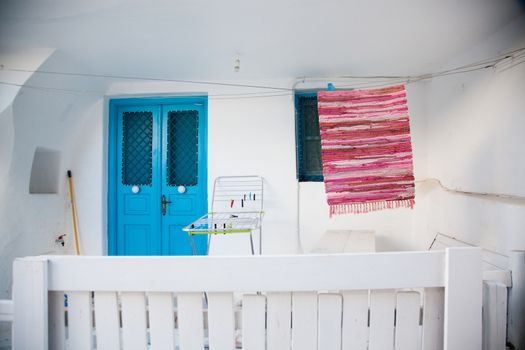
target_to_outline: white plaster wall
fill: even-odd
[[[53,53],[56,50],[49,48],[26,48],[0,47],[0,78],[2,82],[8,82],[13,85],[0,84],[0,113],[10,106],[18,93],[21,87],[32,75],[31,71],[38,69]],[[27,72],[13,72],[8,70],[8,67],[23,67]]]
[[[269,254],[309,251],[327,228],[372,229],[378,234],[378,250],[426,249],[436,231],[452,235],[502,251],[524,248],[525,215],[522,204],[485,200],[446,193],[428,183],[417,183],[416,188],[416,206],[414,210],[399,209],[360,215],[342,216],[329,220],[323,184],[307,183],[300,184],[299,201],[295,176],[295,136],[293,99],[291,95],[257,98],[232,99],[224,94],[254,92],[240,88],[165,83],[117,82],[107,86],[101,83],[95,90],[99,92],[74,94],[23,88],[12,106],[2,112],[0,135],[5,156],[0,164],[5,193],[0,193],[0,299],[7,294],[11,283],[10,271],[13,257],[58,252],[53,240],[59,233],[71,233],[65,171],[70,168],[74,174],[82,252],[86,254],[106,254],[106,204],[107,96],[122,97],[154,95],[209,94],[208,126],[209,130],[209,190],[215,177],[223,175],[261,174],[265,179],[264,251]],[[522,65],[504,72],[488,72],[437,79],[433,81],[408,85],[415,172],[416,179],[439,178],[449,187],[524,195],[524,153],[524,69]],[[59,195],[28,195],[29,174],[34,150],[38,145],[62,151],[62,184]],[[491,56],[522,43],[522,21],[514,24],[458,60],[468,62]],[[214,254],[248,253],[247,237],[232,237],[214,241]],[[266,81],[247,81],[243,83],[289,87],[293,83],[287,79]],[[92,83],[83,79],[63,82],[77,89],[89,89]]]
[[[525,245],[525,126],[525,64],[523,59],[509,60],[492,69],[432,80],[429,89],[427,130],[428,176],[439,179],[446,187],[465,191],[495,193],[511,195],[513,199],[480,195],[474,196],[446,191],[438,186],[428,185],[426,230],[418,238],[417,245],[426,245],[439,232],[498,253],[499,267],[519,268],[512,270],[513,286],[509,295],[509,306],[508,341],[520,349],[525,345],[525,329],[522,323],[523,311],[520,307],[524,298],[522,285],[523,275],[520,265],[511,266],[508,256],[518,256],[513,251],[525,251]],[[523,16],[459,57],[449,64],[456,65],[479,60],[525,46],[525,18]]]
[[[5,109],[2,120],[12,123],[12,127],[0,129],[0,139],[12,141],[11,149],[5,149],[11,161],[3,161],[1,165],[5,175],[1,178],[6,190],[0,197],[0,278],[1,298],[8,296],[12,281],[11,264],[14,258],[28,255],[73,253],[73,236],[66,175],[67,168],[73,170],[81,249],[82,254],[98,255],[107,253],[106,225],[107,101],[102,95],[65,93],[24,87],[15,100],[12,107]],[[266,253],[293,253],[297,251],[295,220],[295,190],[294,115],[291,95],[273,98],[225,100],[209,98],[209,186],[211,191],[213,179],[219,175],[260,174],[265,178],[265,204],[267,214],[264,227],[264,247]],[[30,172],[34,149],[39,146],[62,151],[60,190],[58,194],[42,195],[29,195],[28,190]],[[130,96],[135,95],[177,95],[183,92],[204,93],[191,86],[152,84],[127,84],[110,88],[108,95]],[[214,254],[249,253],[249,247],[246,235],[214,241]],[[61,233],[67,233],[70,239],[68,248],[60,249],[53,240]],[[205,92],[212,94],[232,93],[230,89],[221,88]],[[31,85],[47,85],[42,79],[30,80]],[[77,88],[88,87],[89,82],[79,81]],[[75,85],[70,82],[64,82],[69,86]]]
[[[75,202],[77,209],[77,221],[79,230],[81,253],[91,255],[107,255],[106,219],[107,197],[107,181],[106,166],[107,160],[105,152],[107,146],[104,110],[104,99],[100,96],[91,100],[77,117],[76,124],[71,130],[73,137],[68,161],[69,167],[72,171],[75,189]]]
[[[294,219],[296,211],[295,194],[295,167],[294,108],[291,95],[281,97],[234,100],[209,100],[209,192],[213,189],[212,182],[215,177],[225,175],[241,175],[258,174],[264,177],[264,200],[265,216],[263,222],[263,249],[266,254],[297,253],[296,227]],[[211,252],[222,253],[236,253],[232,245],[234,240],[242,251],[249,253],[247,238],[242,236],[218,237],[214,239],[215,249]]]
[[[498,193],[524,197],[525,193],[525,80],[525,63],[511,67],[514,62],[510,61],[493,69],[435,79],[429,84],[428,95],[427,145],[428,165],[428,177],[437,178],[447,187],[466,191]],[[477,245],[506,254],[511,250],[525,250],[525,200],[506,200],[483,196],[468,196],[445,191],[437,186],[429,184],[428,211],[425,234],[417,237],[416,246],[422,247],[428,244],[436,233],[443,233]],[[455,65],[482,60],[525,45],[525,21],[523,16],[456,59],[449,65]]]
[[[71,168],[74,178],[81,248],[83,254],[99,255],[107,252],[106,224],[107,104],[109,98],[91,94],[71,94],[24,88],[13,104],[14,132],[4,134],[15,139],[7,180],[9,191],[0,199],[5,206],[1,213],[0,233],[2,240],[2,289],[5,295],[11,286],[10,265],[13,257],[49,253],[73,252],[72,241],[67,250],[59,250],[54,243],[56,235],[66,232],[72,240],[71,219],[65,171]],[[208,123],[209,181],[210,196],[214,177],[225,175],[260,174],[265,178],[265,216],[263,228],[263,247],[266,254],[293,253],[301,252],[297,226],[297,186],[295,170],[295,130],[293,97],[288,95],[263,98],[231,99],[224,94],[248,92],[244,89],[213,87],[203,93],[202,86],[154,83],[126,83],[114,83],[106,92],[107,96],[120,97],[159,95],[176,95],[186,93],[209,95]],[[410,247],[411,227],[414,213],[403,209],[352,217],[341,217],[329,220],[322,184],[302,184],[300,196],[301,218],[301,241],[305,246],[314,244],[328,227],[361,228],[375,228],[380,234],[380,249],[399,249]],[[27,190],[33,152],[38,145],[62,151],[61,188],[58,195],[29,195]],[[247,237],[240,235],[213,240],[213,254],[242,254],[250,252]],[[290,86],[291,82],[287,80],[247,82],[268,85]],[[417,134],[419,128],[416,121],[413,127]],[[415,95],[419,90],[410,88]]]
[[[12,282],[11,272],[13,259],[20,256],[47,254],[61,254],[74,252],[72,244],[63,249],[55,243],[56,237],[66,232],[69,242],[73,237],[71,216],[67,186],[66,169],[72,169],[75,175],[74,161],[77,157],[87,153],[92,160],[95,148],[91,147],[78,153],[76,147],[83,148],[83,137],[91,131],[98,133],[97,127],[92,129],[83,124],[86,116],[96,127],[96,119],[102,121],[102,115],[93,113],[89,106],[100,99],[103,94],[89,93],[76,93],[60,91],[65,88],[90,90],[100,88],[91,82],[80,81],[71,77],[51,77],[46,75],[9,72],[0,73],[1,80],[27,84],[25,88],[10,87],[0,90],[0,105],[3,109],[0,113],[0,299],[9,295]],[[29,194],[29,180],[34,151],[38,146],[61,151],[59,190],[58,194]],[[81,66],[78,62],[58,51],[50,49],[4,49],[0,57],[15,67],[19,64],[29,69],[41,67],[44,71],[49,63],[57,64],[66,70]],[[55,84],[61,88],[55,90],[40,89],[39,86],[51,86]],[[83,222],[88,228],[92,220],[99,221],[99,217],[92,217]],[[100,226],[96,233],[97,240],[100,235]],[[94,169],[100,169],[100,161]],[[92,244],[87,238],[87,246]]]
[[[83,96],[61,95],[52,92],[23,88],[11,106],[3,112],[11,114],[12,128],[0,129],[0,138],[8,138],[12,141],[10,162],[2,161],[2,182],[5,186],[0,196],[0,298],[5,297],[9,292],[11,285],[11,264],[13,259],[19,256],[66,253],[69,249],[62,249],[55,244],[55,239],[59,234],[68,233],[68,238],[72,238],[71,219],[66,178],[66,170],[70,168],[70,160],[76,156],[71,148],[77,140],[72,132],[81,118],[77,118],[86,109],[90,99]],[[59,194],[29,194],[29,182],[31,167],[35,149],[39,146],[61,151],[60,174],[64,174],[60,181]]]
[[[13,111],[13,102],[20,90],[20,86],[24,84],[31,76],[30,72],[16,73],[7,71],[2,67],[0,67],[0,81],[13,83],[14,85],[0,84],[0,212],[1,214],[3,204],[2,197],[7,188],[7,178],[12,161],[15,138],[15,125]],[[37,69],[55,51],[52,49],[12,49],[0,48],[0,62],[5,67],[17,64],[24,65],[29,70]]]

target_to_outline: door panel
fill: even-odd
[[[115,242],[110,248],[110,254],[123,255],[189,255],[193,253],[188,234],[181,229],[207,212],[207,111],[206,100],[202,98],[188,98],[184,99],[170,99],[168,103],[153,101],[148,105],[139,100],[126,100],[122,103],[115,103],[112,122],[109,134],[114,136],[110,141],[110,148],[115,156],[110,156],[110,175],[109,242]],[[200,235],[194,238],[197,254],[206,254],[207,236]],[[166,200],[165,212],[161,203],[163,196]],[[184,186],[184,191],[180,194],[178,186]],[[139,191],[132,191],[135,185]]]
[[[149,255],[152,250],[152,239],[151,237],[154,233],[150,225],[132,224],[124,225],[123,236],[123,250],[121,255]]]
[[[124,215],[150,215],[151,211],[151,201],[149,195],[139,194],[124,194]]]
[[[162,136],[163,149],[162,162],[162,192],[168,199],[166,213],[162,217],[163,238],[169,243],[163,246],[163,253],[169,255],[191,255],[192,251],[188,234],[181,229],[207,212],[207,195],[206,120],[205,107],[203,103],[191,104],[163,105],[162,128],[164,132]],[[194,236],[194,241],[198,254],[205,254],[207,236]]]
[[[159,128],[160,106],[128,106],[118,108],[117,113],[118,132],[117,137],[117,246],[117,255],[161,255],[161,239],[159,218],[160,204],[158,198],[160,198],[160,173],[159,166],[160,162],[158,149],[159,141]],[[133,185],[138,187],[138,194],[132,191]]]

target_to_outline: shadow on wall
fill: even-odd
[[[35,151],[31,168],[31,172],[29,184],[29,194],[57,194],[59,190],[60,169],[61,159],[61,152],[56,150],[50,149],[43,147],[37,147]]]
[[[102,118],[101,113],[90,113],[90,106],[102,99],[102,95],[65,93],[60,91],[23,87],[10,106],[0,114],[0,282],[0,299],[9,298],[12,280],[12,262],[16,257],[67,252],[55,243],[55,238],[62,234],[72,232],[66,176],[66,170],[78,157],[77,143],[81,142],[91,130],[85,128],[87,119]],[[75,88],[90,89],[91,83],[78,78],[55,79],[35,74],[26,82],[30,86],[46,86],[53,87],[56,83],[66,86],[79,85]],[[67,70],[77,63],[62,54],[54,53],[41,68],[49,71],[58,65],[62,65],[60,69]]]

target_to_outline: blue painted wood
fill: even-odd
[[[192,253],[191,246],[186,233],[180,229],[207,212],[207,97],[165,98],[151,98],[115,99],[109,102],[108,155],[108,255],[188,255]],[[166,176],[167,116],[170,110],[185,110],[183,109],[197,110],[199,114],[199,136],[198,183],[194,186],[188,186],[185,194],[179,194],[176,187],[168,186]],[[153,131],[153,166],[152,187],[140,186],[139,194],[132,194],[132,185],[122,185],[122,113],[132,111],[144,111],[151,110],[154,116]],[[200,236],[195,239],[198,254],[205,254],[207,236]],[[165,217],[161,213],[161,197],[163,193],[172,203],[168,204]]]
[[[117,138],[117,174],[116,178],[117,184],[117,230],[116,235],[117,255],[162,255],[161,244],[160,205],[161,188],[160,179],[160,155],[157,150],[160,146],[160,105],[146,105],[144,106],[118,106],[117,111],[117,121],[118,125]],[[152,172],[151,185],[135,184],[123,184],[123,163],[127,160],[123,159],[123,117],[126,112],[151,112],[153,120],[152,149]],[[139,186],[139,193],[133,193],[132,189],[133,185]]]
[[[304,116],[301,112],[301,98],[317,98],[317,91],[305,90],[307,91],[295,91],[295,109],[296,121],[295,125],[296,131],[296,175],[299,182],[323,182],[323,174],[313,174],[305,169],[306,158],[313,156],[305,153],[308,149],[305,146],[305,141],[306,137],[303,132],[305,126],[304,124],[306,121]]]
[[[163,245],[163,255],[193,255],[192,250],[187,232],[182,231],[182,228],[207,212],[207,112],[206,101],[197,101],[193,102],[181,101],[179,104],[162,105],[162,130],[167,131],[162,134],[163,141],[162,168],[162,192],[171,203],[167,204],[167,212],[162,218],[163,241],[168,243]],[[198,112],[198,144],[197,185],[185,185],[185,193],[179,193],[178,186],[171,186],[168,182],[168,162],[168,120],[170,112],[185,111],[194,111]],[[206,253],[207,235],[196,235],[194,239],[197,253],[202,256]]]
[[[117,229],[117,159],[117,154],[116,150],[117,146],[118,124],[117,108],[118,108],[116,101],[110,99],[109,103],[108,126],[108,185],[107,208],[107,237],[108,241],[107,254],[111,256],[113,255],[117,255],[117,239],[116,235]]]

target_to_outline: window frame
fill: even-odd
[[[323,182],[324,178],[321,167],[321,174],[314,174],[306,172],[303,168],[304,165],[303,160],[303,153],[305,149],[303,144],[304,142],[303,130],[302,125],[303,117],[300,110],[299,99],[306,97],[313,97],[317,98],[317,90],[302,90],[298,91],[295,91],[294,98],[295,120],[295,131],[296,153],[296,179],[300,182]],[[322,157],[321,159],[321,164],[322,166]],[[319,154],[321,155],[321,150]]]

